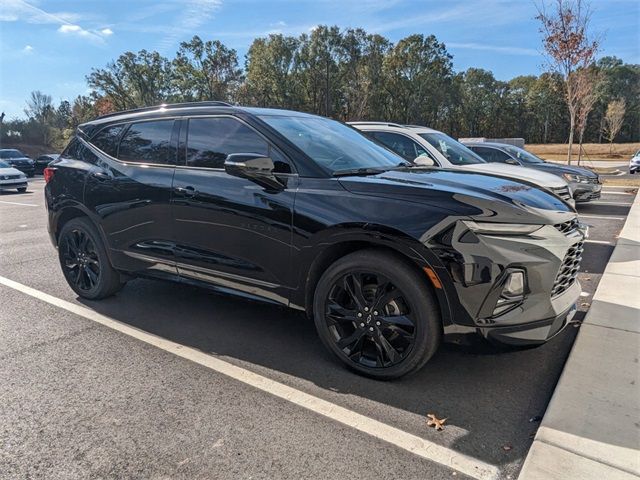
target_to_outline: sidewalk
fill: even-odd
[[[637,195],[619,239],[595,294],[590,308],[586,316],[520,474],[519,480],[595,480],[640,479],[640,205],[640,195]]]

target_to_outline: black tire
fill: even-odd
[[[17,188],[17,190],[19,193],[25,193],[27,191],[27,187],[21,187]]]
[[[351,369],[363,375],[382,380],[397,378],[418,370],[431,358],[440,344],[442,333],[442,325],[437,301],[430,287],[421,276],[418,270],[406,260],[393,254],[374,250],[363,250],[345,256],[330,266],[320,278],[314,295],[313,312],[316,328],[323,344]],[[353,294],[357,289],[356,285],[361,285],[362,295]]]
[[[121,280],[120,275],[111,265],[101,238],[94,225],[86,218],[73,218],[63,226],[59,236],[58,245],[58,251],[61,268],[69,286],[81,297],[93,300],[101,299],[111,296],[121,289],[124,284]]]

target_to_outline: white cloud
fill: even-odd
[[[0,21],[22,21],[34,24],[55,24],[59,25],[57,31],[62,34],[69,35],[76,35],[90,40],[96,43],[104,43],[103,35],[101,35],[95,31],[81,27],[77,22],[83,18],[81,14],[69,12],[48,12],[24,0],[0,0]]]
[[[26,45],[22,50],[23,53],[26,54],[32,54],[35,49],[30,45]]]
[[[109,36],[113,35],[114,32],[109,28],[104,28],[100,30],[100,34],[101,34],[104,36]]]
[[[157,50],[163,52],[176,44],[178,40],[188,39],[196,29],[210,19],[215,11],[221,6],[221,0],[189,0],[184,2],[182,9],[182,13],[175,24],[166,29],[167,34],[161,41],[158,46]]]

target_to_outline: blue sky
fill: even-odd
[[[0,0],[0,109],[9,117],[22,116],[26,98],[33,89],[51,94],[56,103],[87,92],[85,77],[93,67],[101,67],[124,51],[157,50],[167,56],[173,56],[180,41],[199,35],[204,39],[217,39],[238,51],[242,64],[245,53],[253,38],[275,32],[295,36],[320,24],[356,27],[382,34],[394,41],[413,33],[434,34],[452,54],[455,70],[477,67],[492,70],[497,78],[505,80],[521,74],[539,74],[544,68],[534,0],[308,0]],[[592,30],[602,35],[602,55],[615,55],[630,63],[640,63],[640,2],[636,0],[592,0]]]

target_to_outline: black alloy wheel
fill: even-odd
[[[119,274],[111,265],[101,238],[93,224],[87,218],[82,217],[72,219],[63,226],[58,239],[58,251],[61,268],[69,286],[81,297],[94,300],[104,298],[114,294],[124,285]]]
[[[360,271],[348,273],[335,281],[326,302],[325,317],[330,331],[338,347],[351,361],[364,366],[374,368],[393,366],[401,362],[414,346],[416,329],[413,313],[401,290],[383,275],[371,272]]]
[[[77,228],[67,232],[60,246],[62,250],[63,266],[66,275],[78,289],[88,292],[95,288],[100,278],[101,272],[100,264],[94,243],[86,232]]]
[[[329,267],[318,282],[314,299],[314,321],[320,337],[325,345],[350,368],[365,375],[380,379],[396,378],[416,370],[423,366],[436,351],[441,339],[441,320],[434,294],[419,270],[402,257],[385,251],[363,250],[345,256]]]

